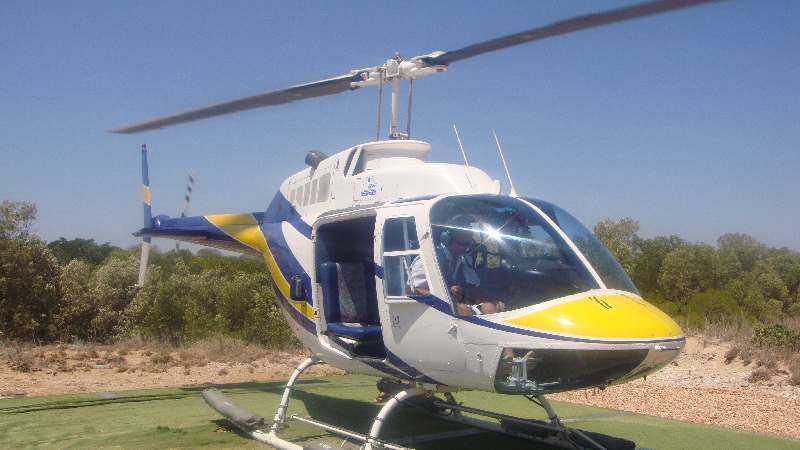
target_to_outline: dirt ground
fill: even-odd
[[[682,355],[665,369],[644,379],[602,390],[577,391],[553,395],[550,399],[574,402],[687,421],[800,438],[800,386],[789,385],[789,370],[779,364],[768,379],[753,382],[751,375],[756,368],[756,363],[745,364],[738,358],[726,364],[725,357],[730,345],[711,342],[691,336]],[[302,352],[283,352],[264,350],[240,350],[233,356],[208,356],[208,352],[193,350],[167,351],[77,346],[57,346],[29,350],[6,356],[0,366],[0,397],[36,396],[75,393],[129,390],[256,381],[286,380],[307,355]],[[343,374],[341,370],[325,365],[317,365],[309,369],[303,377]]]

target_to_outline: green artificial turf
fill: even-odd
[[[5,399],[0,400],[0,448],[42,448],[193,449],[267,448],[236,430],[204,402],[200,394],[205,386],[154,390]],[[560,402],[551,402],[559,415],[569,426],[633,440],[639,448],[663,450],[694,449],[800,449],[800,441],[781,437],[733,430]],[[352,375],[300,380],[290,402],[289,412],[366,434],[381,406],[372,404],[371,400],[377,393],[373,378]],[[393,441],[450,432],[447,438],[407,444],[420,450],[447,449],[545,449],[550,447],[511,437],[482,431],[459,437],[461,426],[438,419],[414,408],[398,407],[382,429],[381,438]],[[262,415],[269,424],[277,409],[285,382],[273,382],[217,385],[231,400]],[[457,400],[468,406],[528,418],[546,419],[544,411],[524,398],[477,392],[456,393]],[[310,438],[340,443],[341,439],[313,426],[289,420],[280,435],[285,439],[300,443]]]

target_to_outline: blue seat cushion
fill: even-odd
[[[328,332],[364,343],[369,342],[382,342],[382,334],[380,325],[371,325],[367,326],[358,324],[350,324],[338,322],[328,323]]]

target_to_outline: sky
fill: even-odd
[[[376,87],[129,135],[111,134],[110,129],[208,104],[344,74],[350,70],[381,65],[398,51],[405,59],[439,50],[447,51],[568,18],[637,3],[629,1],[407,1],[403,2],[191,1],[4,1],[0,4],[0,199],[35,202],[39,208],[34,230],[44,240],[84,238],[126,247],[140,242],[130,235],[142,226],[140,147],[148,144],[153,213],[180,216],[188,169],[197,172],[189,215],[264,211],[283,179],[304,168],[304,155],[313,148],[332,154],[375,138]],[[453,128],[456,124],[470,162],[510,188],[491,131],[497,131],[518,194],[551,201],[572,213],[589,228],[601,220],[637,219],[642,238],[675,234],[689,241],[713,244],[725,233],[745,233],[772,247],[800,247],[800,1],[731,0],[555,37],[453,63],[446,72],[418,79],[414,84],[411,137],[432,143],[431,161],[463,163]],[[382,137],[388,134],[388,90],[384,90]],[[155,242],[164,249],[171,241]]]

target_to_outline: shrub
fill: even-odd
[[[91,267],[85,261],[75,259],[71,261],[64,267],[60,276],[61,301],[59,310],[55,314],[54,320],[59,336],[59,341],[64,342],[70,340],[89,340],[93,336],[92,327],[92,321],[97,313],[97,307],[96,303],[90,294],[90,288],[92,284],[92,274]]]
[[[55,338],[57,333],[52,321],[52,312],[57,310],[59,302],[59,281],[60,269],[56,259],[46,247],[44,242],[34,235],[30,236],[12,238],[0,236],[0,338],[46,341]]]
[[[726,291],[712,288],[700,293],[692,294],[688,299],[685,306],[681,307],[678,315],[683,317],[690,326],[702,329],[706,323],[734,323],[741,322],[745,319],[746,315],[745,311],[738,305],[732,295]]]
[[[90,294],[96,303],[97,313],[92,322],[92,327],[95,334],[94,339],[103,342],[111,341],[123,334],[122,325],[123,313],[135,297],[137,290],[133,287],[137,283],[139,259],[137,254],[128,254],[121,258],[112,257],[94,273]]]
[[[761,381],[769,381],[772,376],[771,372],[767,369],[762,367],[753,371],[749,377],[748,380],[749,383],[755,383]]]
[[[800,332],[792,330],[781,324],[774,324],[772,325],[762,325],[757,327],[754,332],[752,338],[752,343],[759,347],[783,347],[793,351],[800,351]]]

